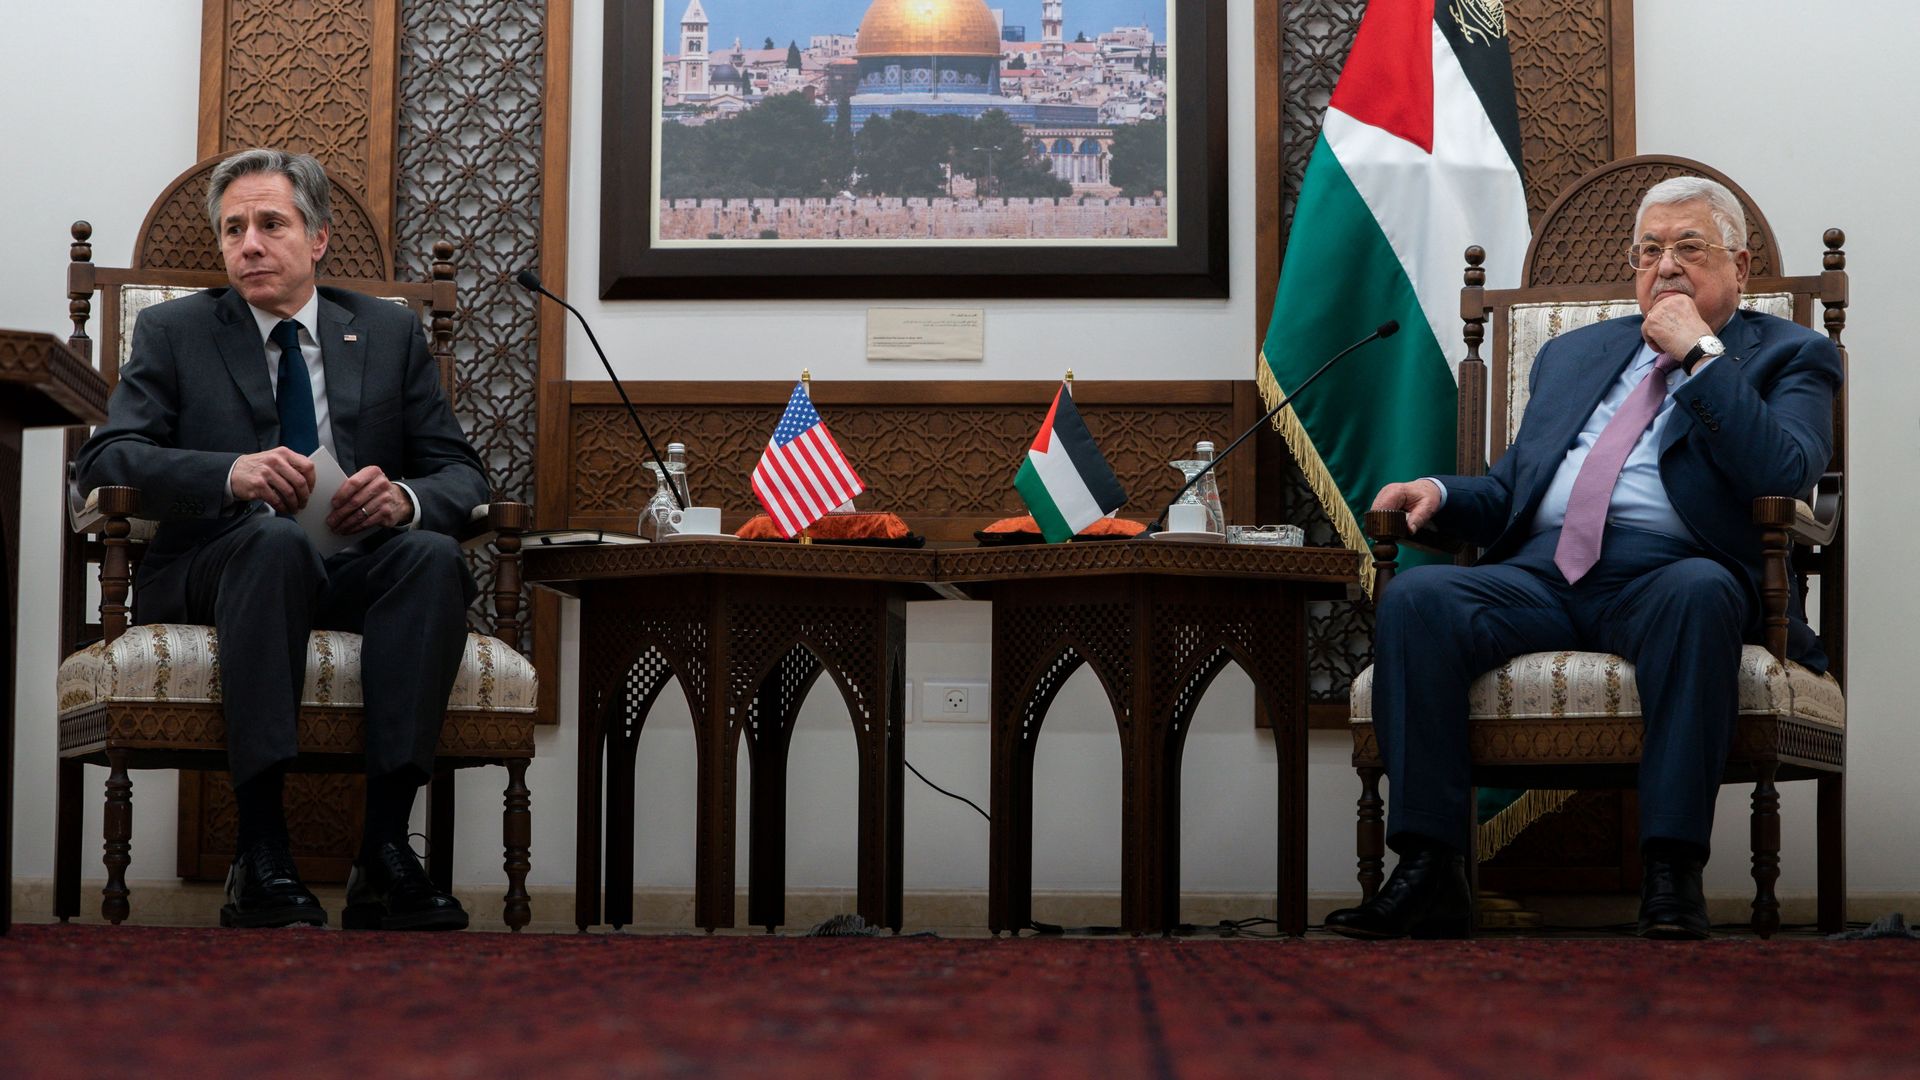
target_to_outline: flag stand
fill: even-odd
[[[810,368],[803,368],[800,377],[800,381],[808,396],[811,400],[811,379]],[[814,542],[809,532],[810,526],[801,529],[797,537],[797,542],[802,545],[810,545]]]

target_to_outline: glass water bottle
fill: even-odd
[[[1224,534],[1226,525],[1222,501],[1217,481],[1217,470],[1209,470],[1195,486],[1192,492],[1207,509],[1209,531]],[[1214,462],[1215,450],[1213,442],[1206,440],[1196,442],[1194,458],[1206,465]]]
[[[673,492],[678,491],[682,503],[692,505],[688,495],[686,449],[684,443],[674,442],[668,444],[662,473],[661,463],[651,458],[644,463],[656,479],[656,490],[640,516],[639,531],[643,537],[655,540],[677,532],[678,528],[671,522],[671,513],[678,508]]]

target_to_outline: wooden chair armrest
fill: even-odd
[[[140,500],[139,488],[124,486],[106,486],[94,489],[82,495],[77,489],[70,486],[67,499],[68,519],[71,531],[77,534],[87,535],[101,533],[108,517],[136,518]]]
[[[521,576],[520,563],[521,536],[532,522],[531,508],[527,504],[505,501],[495,501],[476,509],[476,515],[480,516],[494,550],[495,579],[493,592],[495,613],[494,636],[517,649],[520,641]]]
[[[1784,525],[1794,543],[1808,546],[1823,546],[1832,542],[1838,533],[1842,495],[1842,479],[1836,473],[1822,478],[1815,490],[1811,502],[1793,499],[1793,518]],[[1771,507],[1771,496],[1755,500],[1754,523],[1765,527],[1768,523],[1763,514],[1770,518],[1776,513]]]
[[[1784,660],[1786,655],[1790,578],[1788,562],[1791,545],[1788,534],[1798,516],[1797,501],[1789,497],[1769,496],[1756,499],[1753,504],[1753,521],[1761,530],[1762,568],[1761,594],[1764,644],[1776,659]]]
[[[132,576],[131,519],[140,502],[139,489],[123,486],[106,486],[96,490],[87,500],[97,508],[98,524],[88,532],[98,531],[101,535],[104,550],[99,572],[101,594],[100,617],[103,639],[111,643],[124,633],[130,622],[129,600]]]
[[[1373,541],[1372,549],[1374,582],[1373,594],[1376,604],[1397,569],[1398,550],[1401,543],[1411,539],[1413,535],[1406,512],[1397,510],[1370,510],[1364,514],[1363,529]]]

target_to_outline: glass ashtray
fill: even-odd
[[[1226,528],[1228,543],[1272,546],[1304,546],[1304,531],[1300,526],[1288,524],[1258,526],[1231,525]]]

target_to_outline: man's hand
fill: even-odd
[[[350,535],[372,527],[405,524],[413,516],[413,505],[406,493],[387,479],[379,466],[367,466],[346,479],[336,494],[326,523],[331,530],[340,535]]]
[[[304,508],[310,498],[315,480],[315,470],[308,458],[282,445],[256,454],[240,456],[230,472],[230,485],[235,498],[242,501],[261,500],[279,514],[293,514]]]
[[[1701,338],[1715,333],[1700,314],[1692,296],[1676,290],[1659,294],[1643,321],[1643,339],[1656,349],[1682,361]]]
[[[1378,493],[1371,507],[1374,511],[1399,510],[1406,512],[1410,529],[1414,532],[1420,531],[1441,507],[1440,490],[1436,484],[1425,479],[1389,484]]]

